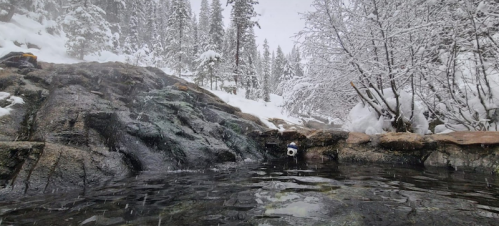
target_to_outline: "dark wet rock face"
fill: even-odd
[[[460,170],[499,174],[499,132],[456,132],[448,134],[423,136],[410,133],[390,133],[371,136],[360,133],[349,133],[341,131],[323,130],[312,132],[307,132],[307,136],[298,131],[288,131],[280,132],[276,130],[250,133],[261,145],[265,145],[266,149],[276,155],[285,156],[286,145],[291,142],[296,142],[299,150],[298,154],[305,159],[313,161],[324,161],[331,160],[342,162],[385,163],[394,164],[446,167]]]
[[[0,154],[2,158],[0,165],[1,186],[10,193],[15,192],[31,193],[44,192],[65,188],[75,188],[84,189],[89,186],[97,186],[107,181],[122,178],[140,171],[162,171],[189,168],[205,168],[217,163],[249,159],[260,160],[265,157],[255,142],[247,138],[246,134],[253,131],[263,131],[262,123],[256,119],[242,114],[239,109],[228,105],[212,94],[181,79],[167,75],[155,68],[141,68],[119,63],[82,63],[71,65],[44,65],[44,70],[33,70],[20,74],[18,70],[8,69],[2,71],[0,91],[23,97],[25,104],[17,105],[11,114],[0,118]]]

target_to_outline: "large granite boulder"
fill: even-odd
[[[4,157],[0,163],[0,187],[4,188],[1,192],[16,193],[33,193],[72,188],[84,189],[90,186],[97,186],[109,180],[115,180],[143,171],[162,171],[180,169],[204,168],[227,161],[262,160],[267,156],[256,142],[247,138],[246,133],[266,130],[257,118],[241,113],[239,109],[226,104],[213,94],[181,79],[166,74],[155,68],[142,68],[120,63],[81,63],[70,65],[43,64],[45,69],[19,69],[7,68],[0,73],[0,90],[23,98],[25,104],[17,105],[10,114],[0,118],[0,155]]]

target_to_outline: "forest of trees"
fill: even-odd
[[[50,24],[51,33],[65,34],[68,40],[66,46],[69,55],[82,60],[88,55],[97,55],[106,50],[127,57],[127,62],[134,65],[168,68],[177,76],[195,76],[195,81],[199,84],[207,85],[215,89],[235,90],[237,88],[245,88],[247,98],[255,99],[262,98],[269,102],[269,93],[283,93],[277,89],[281,81],[292,78],[295,74],[304,76],[299,55],[285,56],[280,47],[276,48],[277,58],[263,57],[256,42],[254,29],[260,29],[254,7],[259,2],[255,0],[202,0],[199,16],[192,12],[190,0],[18,0],[0,0],[0,21],[9,22],[15,14],[25,15],[43,24]],[[223,9],[231,10],[230,24],[224,24]],[[272,74],[264,75],[263,65],[267,65]],[[301,72],[295,73],[293,68],[297,68]]]
[[[397,0],[313,0],[313,11],[303,15],[307,25],[300,33],[301,49],[308,62],[308,74],[292,82],[301,86],[296,88],[285,94],[286,106],[288,110],[297,114],[307,112],[320,112],[345,119],[349,110],[360,101],[371,112],[389,122],[395,131],[426,132],[418,130],[417,126],[423,124],[425,120],[422,115],[435,124],[445,123],[446,127],[455,130],[497,130],[499,119],[499,1],[465,0],[415,0],[411,1]]]
[[[257,44],[254,29],[261,29],[254,8],[258,0],[202,0],[199,15],[193,14],[189,0],[14,0],[0,0],[0,21],[8,22],[17,14],[27,16],[46,25],[49,33],[65,35],[68,40],[66,44],[68,54],[80,59],[106,51],[126,56],[129,64],[169,68],[177,76],[193,75],[197,83],[216,89],[234,90],[244,87],[246,98],[270,100],[271,93],[284,96],[284,108],[293,115],[322,115],[345,119],[352,108],[360,103],[379,118],[390,123],[393,130],[426,133],[427,127],[417,127],[424,123],[443,124],[454,130],[496,130],[499,122],[499,2],[495,0],[392,0],[313,0],[312,11],[302,14],[307,26],[297,35],[299,44],[287,54],[278,46],[272,51],[267,42]],[[223,9],[231,10],[230,23],[224,24]]]

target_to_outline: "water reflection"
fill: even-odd
[[[496,225],[499,219],[499,190],[496,176],[461,172],[438,168],[424,168],[366,164],[302,163],[291,160],[282,160],[260,164],[228,165],[204,171],[179,171],[163,173],[143,173],[134,178],[113,183],[103,188],[91,190],[83,194],[73,193],[32,197],[0,202],[0,225],[7,225],[451,225]]]

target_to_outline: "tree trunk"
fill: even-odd
[[[0,17],[0,21],[3,22],[10,22],[12,18],[15,13],[16,7],[14,5],[10,5],[7,15],[3,16]]]
[[[210,89],[213,90],[213,70],[210,66]]]
[[[179,41],[179,47],[178,52],[179,50],[179,56],[178,56],[179,58],[178,67],[177,69],[178,77],[181,77],[181,71],[182,57],[181,53],[182,49],[182,44],[183,26],[182,22],[180,22]]]
[[[235,76],[234,78],[236,87],[237,87],[239,72],[239,60],[240,42],[240,29],[241,29],[239,25],[237,26],[236,35],[236,54],[235,58],[236,61]]]

